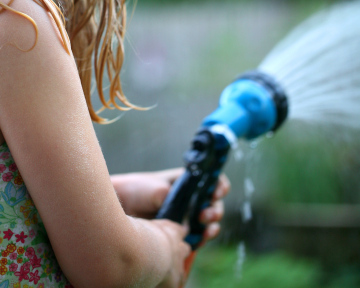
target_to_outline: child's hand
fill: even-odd
[[[123,174],[111,176],[112,182],[126,214],[133,216],[149,219],[153,218],[161,206],[173,183],[184,171],[182,168],[177,168],[156,172]],[[230,183],[225,175],[221,175],[216,189],[214,193],[214,197],[211,206],[203,211],[200,217],[200,221],[208,225],[204,237],[206,241],[217,236],[220,230],[220,226],[218,222],[223,218],[224,208],[222,198],[227,195],[230,189]]]
[[[163,281],[156,288],[176,288],[181,287],[185,284],[186,278],[184,266],[185,259],[190,255],[191,250],[190,245],[183,241],[188,231],[183,226],[168,220],[151,220],[152,224],[154,224],[162,231],[166,238],[169,245],[170,251],[169,256],[171,255],[170,269],[167,274]],[[167,248],[163,246],[162,248]]]
[[[173,288],[177,288],[182,287],[186,280],[186,276],[184,264],[186,258],[190,255],[191,249],[189,244],[184,241],[184,239],[188,232],[186,227],[177,223],[166,219],[150,220],[139,218],[128,217],[139,232],[138,238],[146,239],[143,243],[141,249],[145,253],[141,258],[153,262],[154,266],[150,272],[153,274],[155,281],[151,282],[141,282],[139,279],[139,287]],[[148,263],[144,266],[150,266]]]

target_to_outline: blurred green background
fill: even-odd
[[[360,154],[359,131],[336,127],[322,126],[290,121],[270,139],[265,138],[253,143],[241,142],[238,150],[234,152],[225,170],[232,183],[232,191],[226,200],[226,213],[223,223],[223,229],[219,237],[200,251],[193,269],[187,288],[202,287],[285,287],[289,288],[312,287],[360,287]],[[215,109],[221,92],[238,74],[256,67],[276,43],[305,18],[336,1],[266,1],[153,0],[139,0],[133,13],[134,2],[128,1],[129,18],[126,39],[126,59],[122,75],[122,81],[126,95],[136,105],[157,107],[145,112],[133,111],[123,113],[121,120],[110,125],[94,125],[110,171],[116,173],[165,169],[183,165],[182,158],[203,118]],[[116,112],[106,114],[109,118],[117,116]],[[250,215],[252,220],[245,221]]]

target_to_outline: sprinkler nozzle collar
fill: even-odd
[[[282,124],[287,117],[288,113],[288,104],[287,97],[285,92],[281,86],[274,78],[267,74],[257,70],[253,70],[244,73],[237,78],[237,80],[244,79],[251,80],[256,82],[265,87],[271,94],[275,104],[277,113],[276,122],[274,126],[271,131],[276,131]]]

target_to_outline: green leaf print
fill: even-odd
[[[43,243],[49,243],[49,240],[44,226],[43,223],[39,223],[38,225],[39,229],[37,232],[36,236],[33,241],[32,239],[31,245],[35,245]]]
[[[0,203],[0,212],[3,212],[4,210],[3,204],[2,206]]]

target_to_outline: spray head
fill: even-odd
[[[206,127],[210,127],[216,125],[225,125],[234,133],[237,138],[243,137],[247,139],[252,139],[268,132],[277,130],[287,117],[288,109],[288,103],[285,93],[279,84],[272,78],[268,75],[258,71],[250,71],[242,75],[236,80],[225,88],[220,97],[219,106],[214,112],[204,119],[202,125]]]

